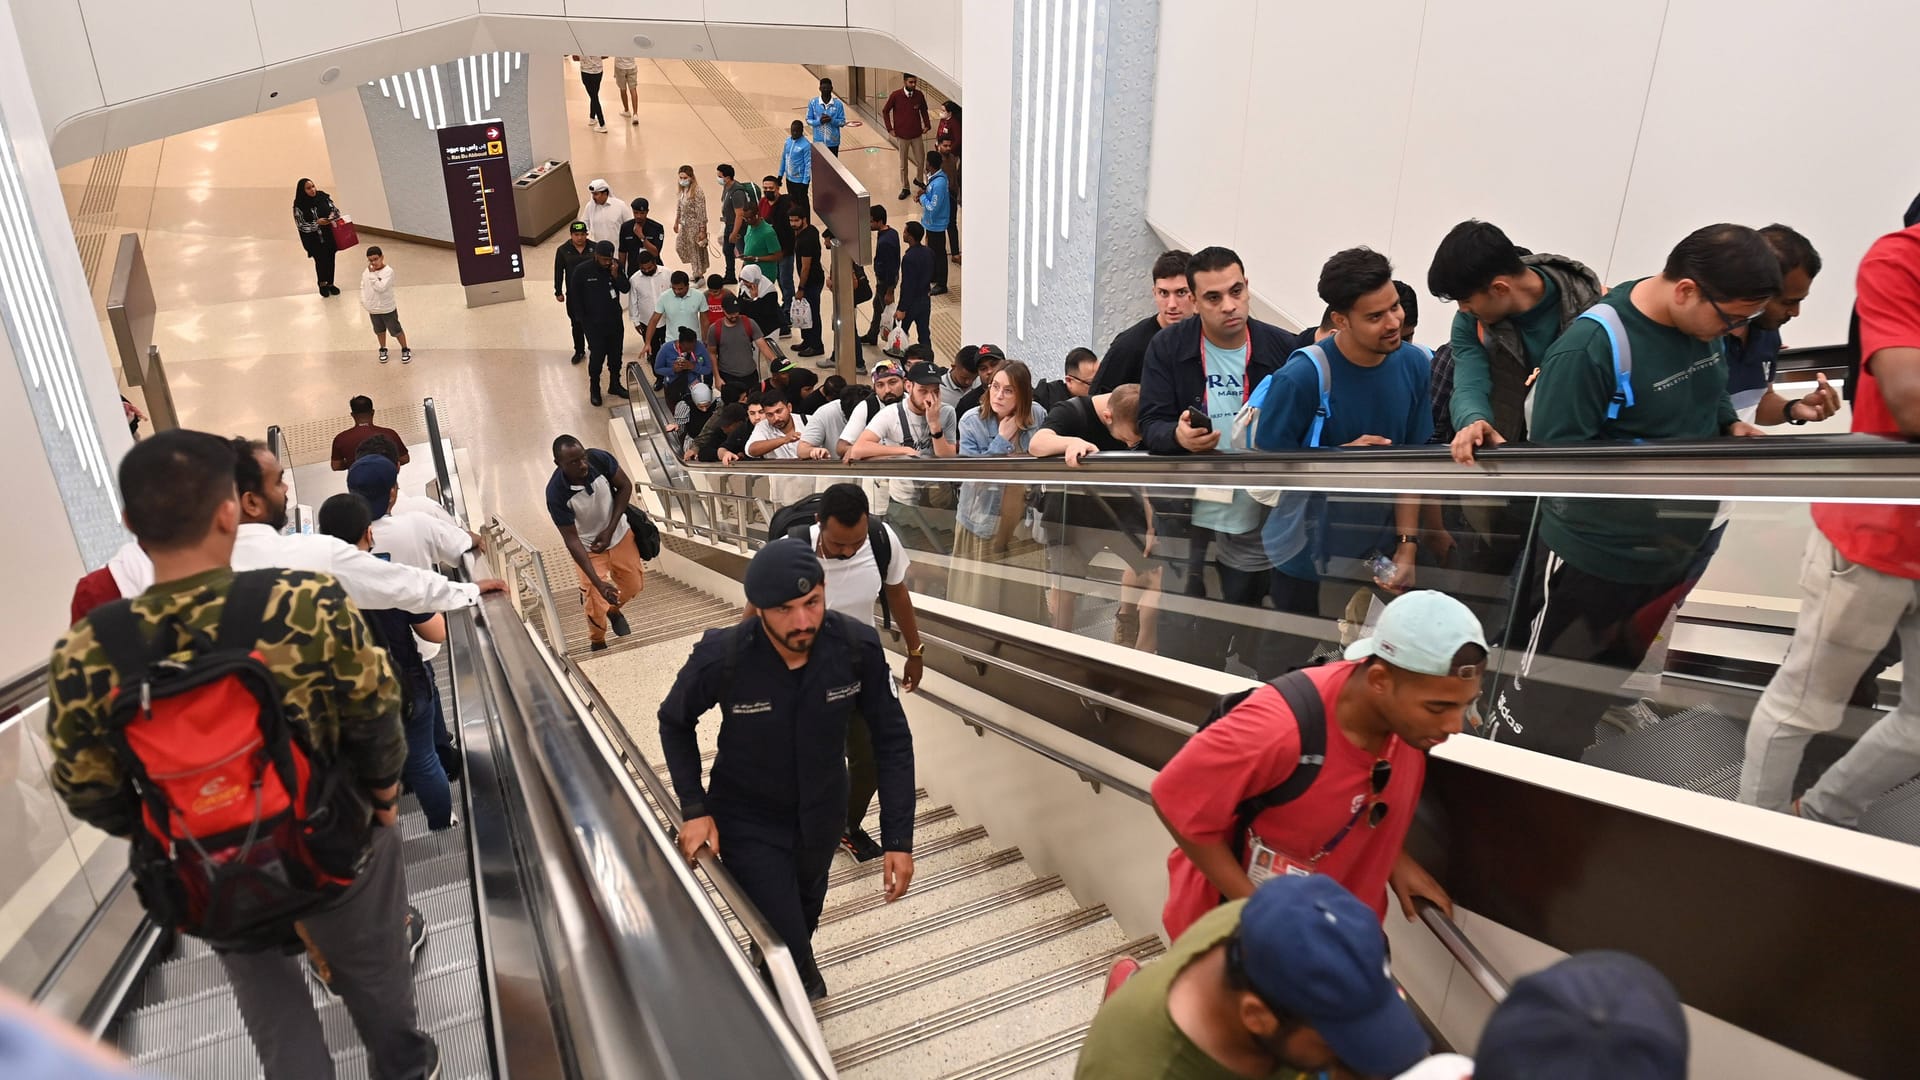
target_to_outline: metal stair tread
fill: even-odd
[[[854,1069],[871,1065],[908,1050],[927,1056],[940,1053],[942,1041],[965,1031],[968,1058],[993,1058],[1032,1042],[1032,1037],[1015,1034],[1022,1027],[1045,1026],[1047,1009],[1037,1007],[1042,1000],[1057,999],[1056,1005],[1086,1014],[1077,1021],[1063,1024],[1044,1033],[1063,1030],[1089,1018],[1098,1005],[1105,977],[1114,959],[1128,955],[1144,961],[1164,950],[1156,936],[1134,940],[1118,949],[1066,965],[1038,977],[943,1009],[872,1037],[833,1049],[834,1066],[851,1080]],[[868,1071],[869,1075],[899,1076],[909,1072],[900,1061],[890,1061],[887,1073]],[[996,1040],[1010,1045],[994,1046]]]
[[[913,881],[909,896],[916,892],[925,895],[941,888],[995,869],[1022,864],[1024,858],[1018,848],[1005,848],[974,860]],[[883,896],[877,892],[872,895],[827,905],[820,916],[820,924],[825,925],[849,919],[873,910],[887,903]]]
[[[897,902],[887,904],[877,885],[870,895],[840,906],[838,916],[831,922],[823,920],[813,938],[816,951],[833,950],[890,934],[904,923],[938,919],[945,911],[956,909],[972,911],[970,904],[983,897],[999,895],[1036,880],[1031,868],[1022,861],[976,870],[972,867],[954,868],[965,875],[926,888],[916,881],[913,890]]]
[[[853,937],[838,944],[823,943],[816,934],[816,963],[825,971],[832,969],[855,973],[861,979],[880,978],[889,972],[911,966],[929,951],[946,951],[939,946],[949,942],[954,949],[990,939],[1006,924],[1021,917],[1032,923],[1066,915],[1080,908],[1057,874],[1016,883],[1004,889],[974,897],[863,937]],[[896,954],[905,954],[905,961],[895,964]],[[981,918],[986,915],[998,916],[993,921]]]
[[[1091,1023],[1073,1027],[1028,1044],[988,1062],[945,1075],[940,1080],[1011,1080],[1044,1076],[1072,1076],[1077,1055],[1090,1031]]]
[[[935,855],[945,853],[968,844],[988,840],[987,831],[982,826],[971,826],[957,832],[942,836],[925,843],[916,842],[914,851],[916,874],[926,869],[925,860]],[[881,875],[884,869],[884,860],[876,858],[863,863],[847,863],[836,859],[836,866],[829,874],[829,890],[837,888],[861,879]]]

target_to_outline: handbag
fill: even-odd
[[[357,246],[359,242],[357,232],[350,218],[343,213],[338,218],[330,223],[331,232],[336,250],[346,250]]]
[[[870,302],[874,295],[872,287],[864,271],[856,264],[853,268],[855,281],[854,298],[856,304],[864,304]]]

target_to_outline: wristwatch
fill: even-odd
[[[1792,411],[1795,406],[1804,402],[1795,401],[1789,402],[1784,412],[1785,423],[1794,426],[1803,426],[1809,423],[1809,420],[1796,417]]]
[[[1418,545],[1420,541],[1417,534],[1400,534],[1395,537],[1396,542],[1396,546],[1400,545],[1411,544]]]
[[[925,648],[924,644],[920,646],[908,649],[906,654],[909,659],[918,659],[923,657]]]

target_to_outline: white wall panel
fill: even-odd
[[[1248,37],[1257,70],[1242,136],[1216,148],[1214,157],[1232,169],[1237,149],[1240,184],[1236,228],[1215,216],[1213,233],[1193,236],[1193,244],[1226,243],[1240,251],[1253,287],[1294,323],[1317,322],[1323,305],[1314,290],[1321,264],[1335,251],[1362,244],[1384,250],[1389,247],[1422,23],[1423,0],[1353,0],[1336,6],[1303,1],[1260,4]],[[1364,41],[1364,72],[1353,50],[1337,43]],[[1217,26],[1205,30],[1215,41],[1237,37]],[[1302,42],[1325,42],[1325,48],[1301,49]]]
[[[403,29],[410,29],[477,15],[480,10],[479,0],[398,0],[399,21]]]
[[[943,72],[959,72],[962,2],[923,2],[897,3],[892,33],[911,51],[924,58]]]
[[[653,20],[700,21],[703,16],[703,8],[699,3],[688,0],[565,0],[565,12],[569,17],[632,20]]]
[[[264,62],[249,0],[177,0],[161,5],[142,0],[81,0],[81,7],[106,102],[118,103],[257,68]],[[40,44],[22,41],[29,53]]]
[[[781,0],[777,3],[768,3],[763,0],[704,0],[704,19],[712,24],[721,22],[775,24],[816,27],[842,27],[848,24],[848,12],[845,0]],[[682,11],[690,10],[692,4],[679,4]]]
[[[1920,31],[1920,7],[1891,0],[1875,0],[1830,8],[1819,15],[1789,0],[1745,0],[1736,19],[1710,0],[1671,0],[1610,276],[1619,279],[1656,271],[1675,242],[1698,226],[1726,220],[1758,226],[1779,220],[1802,231],[1822,253],[1827,267],[1798,320],[1785,330],[1790,344],[1826,344],[1844,341],[1854,267],[1873,238],[1896,229],[1920,181],[1920,143],[1912,138],[1912,103],[1920,97],[1920,73],[1906,48]]]
[[[19,40],[32,46],[23,50],[40,117],[49,130],[66,117],[104,105],[105,100],[87,38],[87,29],[77,0],[36,0],[8,4]]]
[[[624,22],[573,19],[569,21],[581,50],[593,50],[604,56],[632,55],[638,54],[662,58],[712,59],[715,52],[704,22]],[[652,47],[640,53],[633,40],[636,35],[644,35],[652,41]]]
[[[846,24],[850,27],[859,27],[891,34],[894,30],[896,0],[845,0]]]
[[[566,14],[566,0],[478,0],[479,10],[484,14],[535,15],[560,16]]]
[[[1472,19],[1453,17],[1458,4],[1441,0],[1431,5],[1424,29],[1390,249],[1399,277],[1422,291],[1426,326],[1420,337],[1431,346],[1444,340],[1446,309],[1425,294],[1426,271],[1439,241],[1453,225],[1472,216],[1494,222],[1523,247],[1569,255],[1604,273],[1625,194],[1643,97],[1652,74],[1666,0],[1615,0],[1605,18],[1581,21],[1579,48],[1568,48],[1569,17],[1561,8],[1525,0],[1477,0]],[[1585,103],[1570,126],[1566,95],[1554,88],[1570,88]]]
[[[1257,0],[1184,0],[1175,8],[1163,8],[1155,86],[1152,163],[1149,178],[1148,217],[1157,227],[1181,244],[1197,246],[1230,242],[1244,176],[1240,133],[1247,130],[1254,57],[1252,35]]]
[[[742,62],[805,63],[833,65],[849,65],[853,63],[853,52],[848,32],[843,28],[779,27],[710,22],[706,30],[713,46],[715,59]]]
[[[965,134],[966,172],[964,228],[969,259],[965,269],[965,286],[977,299],[961,307],[961,338],[973,342],[1005,342],[1011,339],[1007,304],[998,301],[1010,293],[1011,154],[1014,128],[1007,120],[1013,99],[1013,55],[1006,43],[1014,39],[1016,0],[965,0],[961,31],[964,41],[967,122]]]
[[[254,19],[258,32],[258,43],[265,63],[272,64],[342,48],[396,33],[401,29],[398,11],[393,0],[328,0],[323,8],[275,0],[254,0]]]

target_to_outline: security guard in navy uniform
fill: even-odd
[[[849,717],[856,708],[868,723],[878,776],[886,900],[905,895],[914,870],[911,853],[915,787],[911,733],[875,629],[826,608],[823,567],[808,544],[786,537],[765,546],[750,563],[745,581],[747,599],[760,613],[732,627],[708,631],[695,647],[658,712],[663,751],[685,820],[679,842],[690,859],[702,845],[711,847],[789,948],[813,1000],[828,993],[810,947],[828,889],[829,870],[842,835],[849,782],[845,754]],[[703,788],[696,724],[716,703],[723,709],[718,746],[708,786]]]

